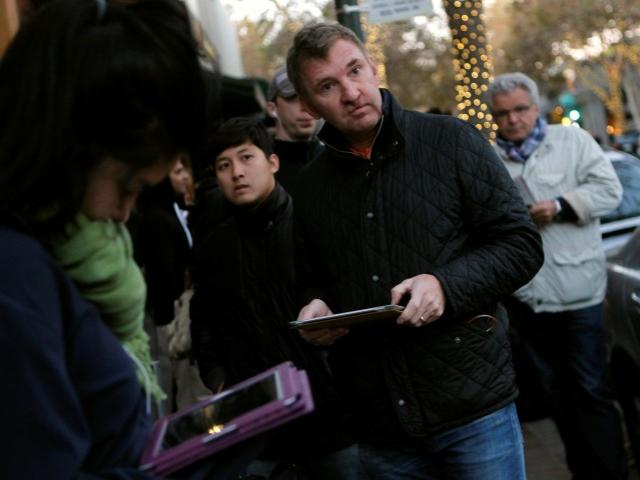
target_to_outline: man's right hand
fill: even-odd
[[[330,346],[339,338],[347,334],[350,330],[342,328],[333,328],[329,329],[323,329],[308,331],[300,330],[299,333],[307,342],[317,346]],[[319,299],[313,299],[311,302],[301,309],[298,316],[298,320],[306,320],[317,317],[330,315],[333,313],[325,302]]]
[[[535,224],[540,227],[550,224],[553,220],[557,212],[556,204],[554,200],[546,200],[534,204],[529,208],[529,212]]]

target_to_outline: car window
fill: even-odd
[[[618,207],[600,219],[604,223],[624,219],[631,217],[640,216],[640,159],[628,158],[619,160],[616,160],[612,162],[614,168],[618,176],[623,187],[623,196],[620,204]]]

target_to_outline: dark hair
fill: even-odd
[[[263,123],[259,120],[246,117],[234,117],[224,122],[210,137],[207,141],[206,154],[208,160],[213,164],[217,156],[221,154],[224,150],[241,145],[244,143],[249,142],[257,147],[268,157],[273,153],[273,143],[272,139]]]
[[[301,76],[301,71],[303,63],[312,59],[325,59],[330,49],[335,42],[342,39],[350,42],[354,44],[367,56],[366,48],[354,32],[348,28],[340,24],[332,22],[324,22],[320,23],[311,23],[306,25],[297,33],[289,50],[287,56],[287,74],[296,91],[300,95],[304,97],[307,93],[304,88]]]
[[[72,220],[80,209],[86,187],[88,173],[102,160],[108,157],[124,162],[135,171],[174,158],[179,151],[194,152],[200,147],[204,122],[205,99],[201,71],[185,8],[176,0],[155,0],[94,2],[85,0],[53,0],[37,10],[27,19],[10,45],[0,65],[0,213],[17,215],[34,230],[58,233]]]

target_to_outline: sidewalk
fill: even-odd
[[[527,476],[528,480],[572,480],[564,459],[564,447],[550,418],[536,421],[523,423],[522,428],[525,445],[525,453]],[[630,471],[629,480],[640,480],[640,476],[635,465],[630,464]]]

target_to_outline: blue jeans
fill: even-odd
[[[432,436],[429,440],[430,448],[417,446],[389,447],[360,444],[360,456],[364,467],[371,479],[440,479],[463,480],[522,480],[526,478],[524,462],[523,439],[514,403],[469,423]]]

